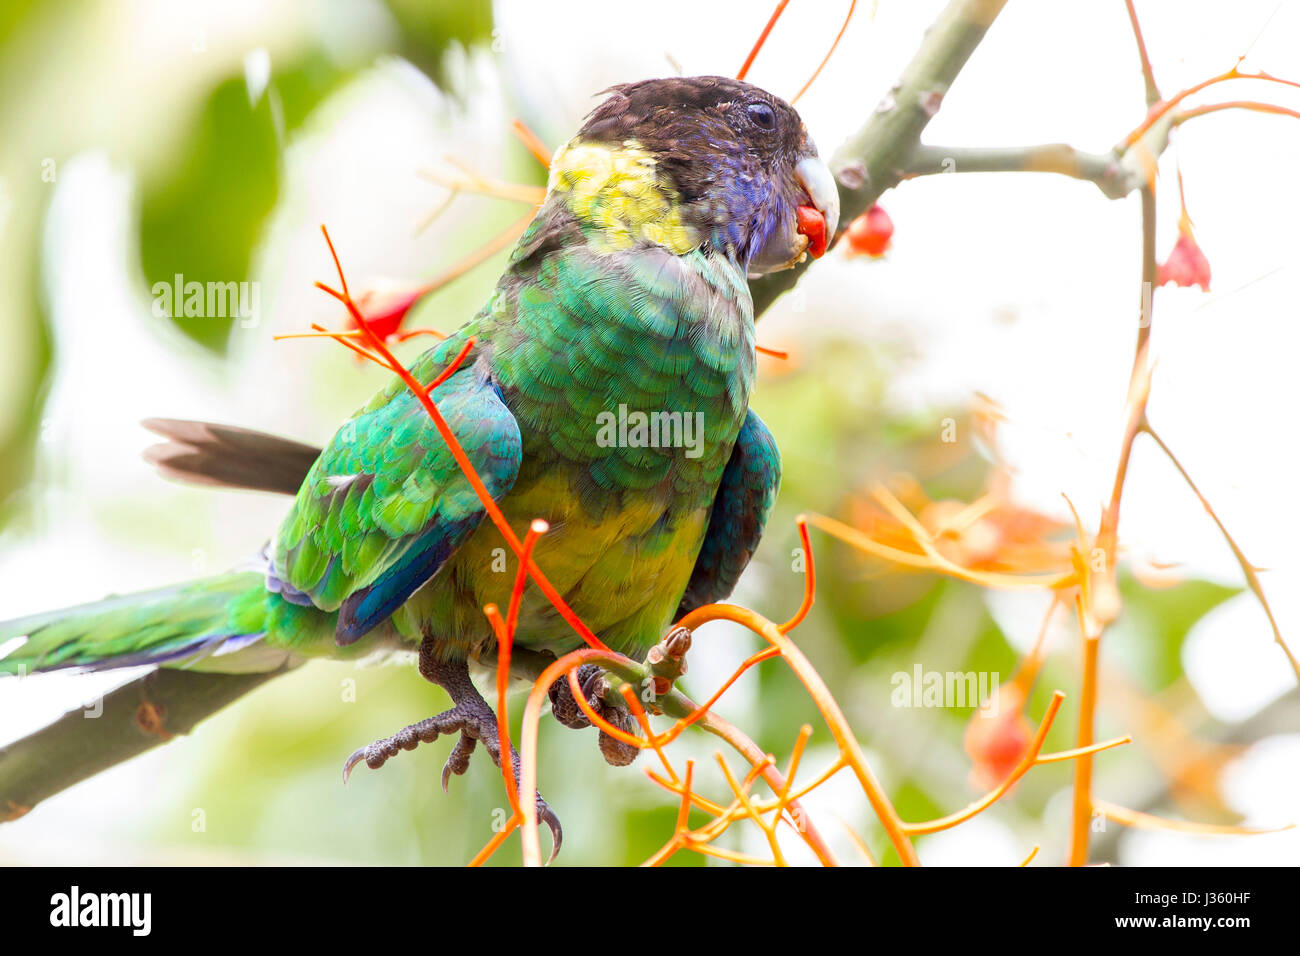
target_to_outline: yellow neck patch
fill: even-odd
[[[620,147],[572,142],[561,149],[552,160],[548,191],[565,196],[568,207],[591,236],[591,242],[603,252],[628,249],[640,241],[648,241],[664,247],[679,256],[691,251],[701,244],[695,230],[682,222],[678,197],[659,182],[654,159],[633,141],[627,141]]]

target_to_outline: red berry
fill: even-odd
[[[826,251],[828,239],[826,232],[827,223],[824,216],[818,209],[808,206],[799,206],[796,211],[798,223],[797,232],[807,237],[809,241],[808,251],[813,258],[820,258]]]
[[[846,237],[850,255],[864,254],[874,258],[881,257],[889,247],[894,230],[893,222],[883,208],[876,204],[852,221],[848,227]]]
[[[978,786],[991,788],[1007,778],[1020,762],[1030,745],[1034,729],[1022,712],[1025,696],[1015,684],[1007,684],[998,691],[996,702],[997,712],[987,715],[983,706],[971,717],[964,739],[965,750],[972,761],[973,779]]]

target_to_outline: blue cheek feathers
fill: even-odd
[[[734,249],[741,264],[745,265],[763,246],[780,220],[780,211],[776,206],[772,184],[766,177],[752,178],[736,177],[721,188],[721,200],[726,210],[726,221],[718,224],[713,231],[713,244],[718,247]]]

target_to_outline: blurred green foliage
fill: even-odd
[[[492,38],[493,24],[491,0],[461,0],[455,3],[429,3],[422,0],[385,0],[386,5],[400,27],[402,35],[402,47],[398,52],[413,62],[443,86],[448,85],[443,58],[449,44],[456,43],[466,47],[487,42]]]
[[[350,75],[317,50],[295,63],[276,67],[273,83],[252,105],[244,76],[229,77],[213,90],[184,140],[188,148],[157,176],[142,183],[140,237],[142,264],[148,286],[160,281],[170,286],[177,274],[186,282],[224,282],[248,280],[253,249],[276,202],[281,176],[281,156],[285,140],[323,99]],[[217,316],[186,317],[178,304],[173,304],[173,321],[182,330],[206,346],[223,348],[235,319]]]
[[[170,287],[176,274],[183,276],[182,283],[247,281],[252,249],[274,204],[279,180],[279,151],[270,98],[264,96],[252,110],[242,76],[224,81],[212,92],[193,130],[185,138],[190,147],[173,168],[154,181],[142,184],[141,255],[147,284],[161,282]],[[172,306],[173,320],[181,330],[210,347],[224,346],[233,318],[216,316],[185,317],[179,301]]]
[[[317,48],[294,62],[276,65],[270,88],[251,105],[245,78],[238,74],[223,81],[211,92],[184,140],[187,148],[175,156],[170,166],[142,185],[140,238],[143,269],[149,286],[158,281],[170,284],[178,273],[188,282],[226,282],[247,280],[254,247],[278,196],[283,145],[316,105],[353,75]],[[445,82],[441,66],[446,49],[453,43],[468,45],[491,38],[491,3],[486,1],[432,5],[404,0],[388,0],[402,36],[397,50]],[[173,306],[173,320],[181,330],[209,348],[223,348],[234,320],[227,317],[186,317]]]

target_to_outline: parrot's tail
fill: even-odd
[[[0,623],[0,674],[20,674],[75,668],[91,671],[142,665],[161,665],[226,673],[270,671],[284,664],[288,655],[284,650],[265,646],[262,641],[266,631],[270,599],[263,575],[253,571],[238,571],[211,578]]]

